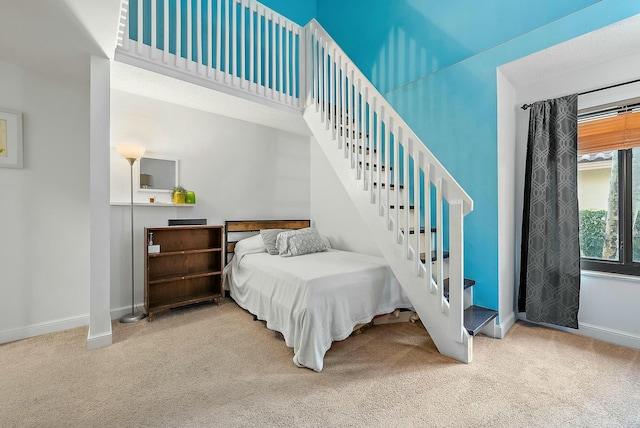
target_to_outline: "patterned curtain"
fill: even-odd
[[[579,307],[580,277],[579,225],[577,191],[577,94],[561,98],[537,102],[531,105],[525,177],[525,188],[522,232],[521,265],[518,304],[520,312],[526,312],[527,319],[534,322],[543,322],[571,328],[578,328],[577,316]]]

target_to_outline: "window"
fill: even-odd
[[[640,103],[621,107],[616,106],[585,113],[579,114],[578,151],[578,193],[580,226],[581,269],[640,275]]]

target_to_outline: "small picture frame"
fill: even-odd
[[[17,111],[0,109],[0,167],[11,168],[23,168],[23,140],[22,113]]]

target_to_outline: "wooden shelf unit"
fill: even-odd
[[[145,307],[150,321],[154,313],[187,305],[209,301],[215,301],[219,304],[222,297],[222,273],[224,252],[223,248],[224,232],[222,226],[171,226],[165,227],[145,228],[144,240],[145,260]],[[153,232],[153,244],[160,246],[160,253],[148,253],[149,234]]]

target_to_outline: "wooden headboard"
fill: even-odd
[[[310,227],[312,221],[308,220],[242,220],[238,221],[225,221],[226,247],[227,260],[230,260],[230,256],[234,254],[235,245],[237,241],[258,233],[263,229],[298,229]]]

